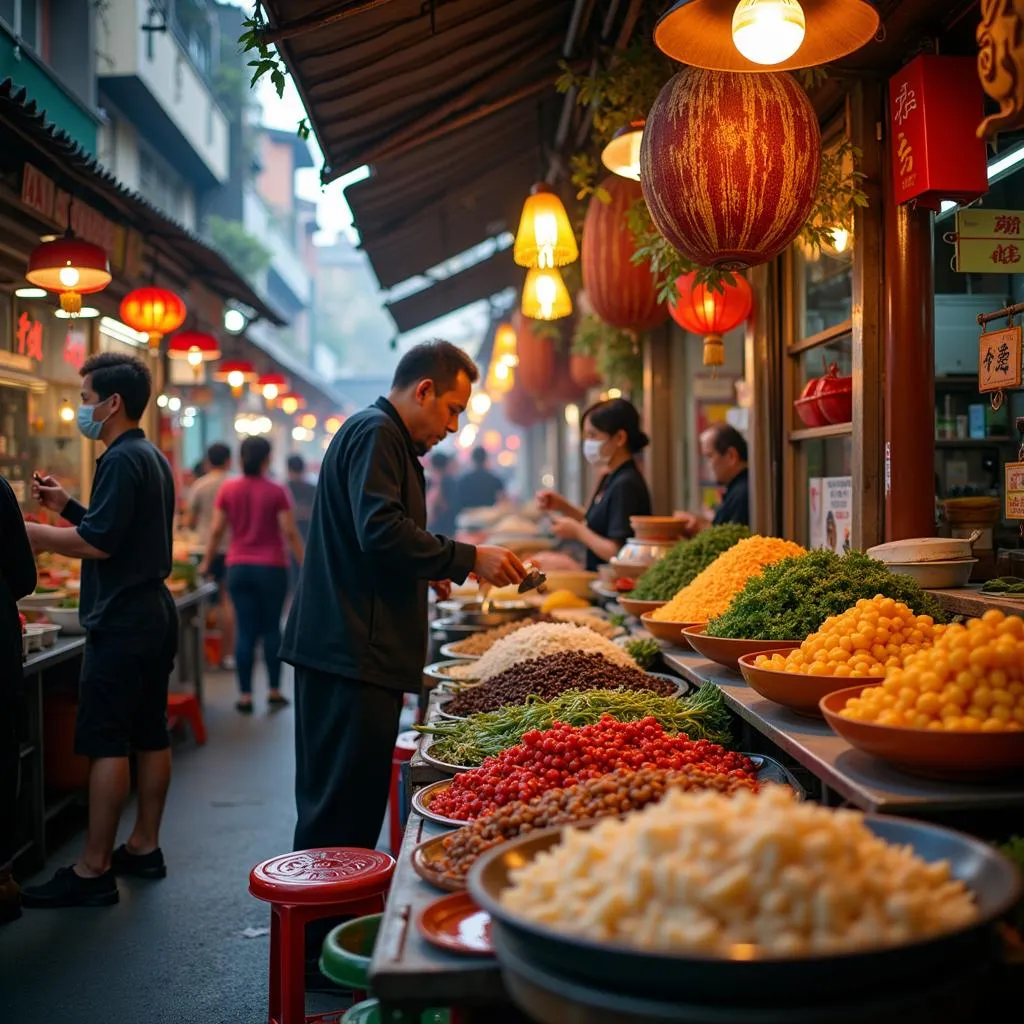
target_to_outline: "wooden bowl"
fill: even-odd
[[[832,692],[820,700],[820,708],[832,729],[855,748],[912,774],[937,779],[963,781],[985,781],[1024,773],[1024,732],[951,732],[883,725],[844,718],[839,715],[849,699],[860,695],[867,686],[859,685]]]
[[[631,598],[626,595],[618,595],[618,602],[625,612],[632,617],[639,618],[664,606],[668,602],[656,601],[644,601]]]
[[[770,651],[791,650],[800,647],[801,641],[788,641],[722,638],[707,635],[705,626],[686,629],[685,635],[692,648],[712,661],[736,672],[740,672],[739,658],[748,654],[758,654]]]
[[[656,639],[684,649],[689,648],[689,642],[684,633],[686,629],[706,626],[706,623],[681,623],[661,621],[652,619],[650,613],[641,616],[641,622],[651,635]]]
[[[740,671],[748,684],[758,694],[799,714],[816,718],[823,717],[819,704],[823,697],[847,686],[847,679],[785,672],[759,667],[754,664],[760,654],[771,655],[775,653],[787,654],[792,648],[763,651],[741,656],[739,660]]]
[[[677,541],[685,536],[687,528],[686,521],[676,517],[654,516],[632,516],[629,521],[636,538],[642,540]]]

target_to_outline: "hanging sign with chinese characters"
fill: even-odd
[[[979,344],[979,392],[984,393],[1000,392],[1009,389],[1021,387],[1022,378],[1022,328],[1019,325],[981,334]]]
[[[967,273],[1012,273],[1024,270],[1024,212],[1020,211],[970,208],[958,210],[956,217],[955,246],[955,270]]]
[[[1005,518],[1024,521],[1024,462],[1005,463]]]
[[[892,161],[895,201],[900,204],[915,200],[924,207],[937,210],[944,199],[966,204],[984,194],[988,190],[986,145],[974,133],[985,104],[973,58],[924,54],[917,57],[898,72],[889,82],[889,147]]]

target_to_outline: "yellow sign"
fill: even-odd
[[[956,218],[956,248],[955,269],[960,272],[979,273],[1012,273],[1024,270],[1024,211],[1016,211],[969,208],[958,211]]]
[[[1022,348],[1022,329],[1019,325],[981,334],[979,341],[979,391],[983,393],[1019,388],[1022,381],[1021,354]]]
[[[1024,520],[1024,462],[1005,463],[1005,518],[1010,519]]]

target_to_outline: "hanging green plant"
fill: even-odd
[[[595,358],[597,371],[608,385],[619,387],[632,397],[642,395],[643,362],[642,349],[643,336],[633,332],[621,330],[606,323],[593,313],[586,313],[579,316],[572,338],[572,352]]]

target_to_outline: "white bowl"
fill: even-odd
[[[947,561],[900,563],[886,562],[886,567],[894,573],[907,576],[915,580],[923,589],[952,589],[964,587],[970,579],[973,568],[979,559],[970,558]]]
[[[79,608],[64,608],[48,607],[42,610],[50,622],[61,627],[64,632],[70,635],[81,635],[86,633],[80,622]]]

